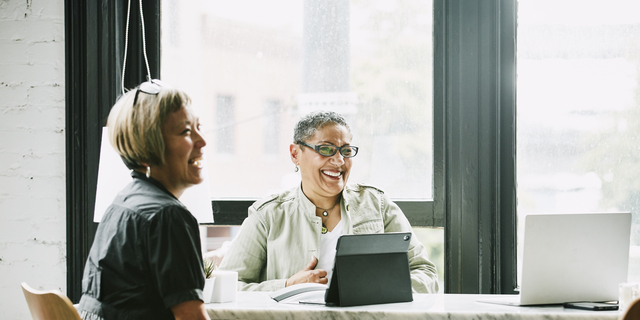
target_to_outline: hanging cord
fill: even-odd
[[[139,0],[140,11],[141,21],[142,30],[143,48],[143,52],[145,60],[147,71],[147,81],[151,81],[151,75],[147,56],[146,47],[145,29],[144,18],[143,13],[142,0]]]
[[[124,87],[125,79],[126,63],[127,59],[128,41],[129,28],[130,14],[130,6],[131,0],[128,1],[127,16],[126,22],[125,41],[124,54],[123,65],[122,76],[121,83],[122,93],[124,96],[125,90],[125,85]]]
[[[130,16],[130,8],[131,0],[128,0],[127,15],[125,35],[125,43],[123,65],[123,69],[122,74],[121,85],[122,93],[125,94],[125,87],[124,85],[125,81],[126,63],[127,59],[128,41],[129,28]],[[139,0],[139,4],[141,21],[143,49],[143,53],[145,61],[147,72],[147,81],[151,81],[151,76],[147,54],[146,49],[146,36],[143,11],[142,0]]]

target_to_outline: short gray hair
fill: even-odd
[[[346,128],[352,139],[353,136],[350,128],[343,116],[335,112],[329,111],[315,111],[317,112],[312,112],[304,116],[299,120],[294,129],[294,144],[298,141],[305,142],[313,136],[317,130],[321,129],[328,124],[342,125]]]

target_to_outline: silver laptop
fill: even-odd
[[[619,213],[581,213],[559,214],[530,214],[525,217],[525,225],[521,283],[519,296],[488,298],[481,302],[517,305],[538,305],[582,301],[618,301],[618,283],[626,282],[628,269],[631,222],[631,212],[621,212]]]

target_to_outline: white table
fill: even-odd
[[[267,292],[238,292],[237,301],[228,303],[211,303],[205,305],[209,315],[213,319],[343,319],[448,319],[504,320],[521,319],[537,319],[554,320],[558,319],[585,320],[616,320],[620,318],[622,313],[618,311],[592,311],[572,309],[565,309],[559,306],[549,307],[519,307],[478,302],[490,298],[495,298],[496,295],[448,294],[414,294],[414,302],[350,307],[332,307],[293,303],[278,303],[271,299]]]

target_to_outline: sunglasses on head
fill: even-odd
[[[152,79],[152,80],[145,82],[141,83],[136,90],[136,92],[133,103],[133,106],[135,106],[137,102],[139,93],[141,92],[147,94],[152,95],[156,95],[160,92],[162,87],[170,87],[164,83],[160,80],[156,79]]]

